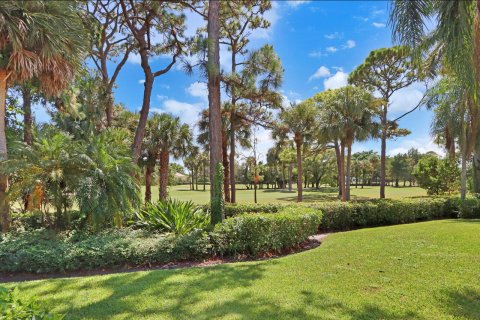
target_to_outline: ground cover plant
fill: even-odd
[[[5,284],[8,288],[18,286],[23,297],[35,296],[56,306],[52,311],[64,313],[70,319],[172,319],[185,318],[208,319],[214,318],[227,319],[390,319],[476,319],[480,317],[480,281],[478,277],[480,220],[442,220],[338,233],[330,235],[319,248],[282,258],[266,261],[229,264],[212,267],[154,271],[65,279],[57,279]]]

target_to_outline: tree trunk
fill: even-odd
[[[473,192],[476,193],[480,193],[480,148],[476,147],[474,151],[473,158],[472,168],[473,174]]]
[[[147,48],[140,50],[141,64],[145,77],[144,89],[143,100],[138,125],[136,130],[133,144],[132,149],[132,162],[137,163],[141,153],[142,142],[144,137],[146,124],[147,122],[149,111],[151,96],[154,81],[154,77],[152,73],[149,64],[148,59]]]
[[[153,166],[148,165],[146,166],[145,179],[145,203],[147,203],[151,202],[151,180],[154,168]]]
[[[465,200],[467,191],[467,159],[466,152],[463,152],[462,156],[461,167],[461,199],[464,200]]]
[[[224,188],[224,192],[225,202],[231,202],[230,195],[230,178],[229,169],[228,149],[227,144],[228,136],[229,135],[226,134],[222,135],[222,159],[224,170],[224,180],[223,184]]]
[[[164,150],[161,150],[160,155],[160,160],[159,181],[159,200],[166,200],[167,198],[168,175],[169,171],[169,155],[168,151]]]
[[[334,144],[336,156],[337,168],[337,180],[339,191],[339,196],[341,199],[342,195],[342,190],[341,169],[341,157],[340,148],[337,140],[336,142],[335,140]]]
[[[212,205],[211,213],[212,217],[211,221],[213,225],[223,221],[224,216],[223,207],[218,201],[222,198],[222,190],[217,190],[216,185],[216,179],[223,179],[216,174],[217,168],[222,165],[222,120],[221,109],[220,86],[220,67],[219,44],[220,25],[219,24],[219,1],[209,0],[207,32],[208,30],[208,63],[207,67],[208,75],[209,107],[209,113],[210,117],[209,126],[210,162],[211,201]],[[217,185],[223,185],[223,182]]]
[[[206,166],[204,162],[203,165],[203,191],[206,191]]]
[[[302,149],[301,151],[302,146],[303,138],[300,134],[296,134],[295,137],[296,150],[297,170],[297,202],[302,202],[303,200],[303,185],[302,180],[303,176],[302,157]]]
[[[24,116],[24,141],[27,145],[31,146],[33,141],[33,122],[31,105],[32,99],[31,93],[31,89],[27,87],[22,89],[23,108]]]
[[[107,125],[107,127],[111,127],[112,125],[113,118],[114,102],[113,94],[110,88],[109,91],[110,92],[107,92],[105,104],[106,104],[105,109]]]
[[[8,159],[6,133],[6,99],[7,81],[8,75],[6,70],[0,68],[0,162],[4,161]],[[6,175],[0,174],[0,214],[1,218],[0,222],[2,227],[2,232],[7,232],[10,228],[10,211],[9,202],[7,197],[8,185],[8,176]]]
[[[289,164],[288,171],[288,185],[289,191],[292,191],[292,182],[293,168],[293,164]]]
[[[381,159],[380,182],[380,198],[383,199],[385,198],[385,194],[386,174],[386,150],[387,128],[387,111],[388,101],[387,103],[384,107],[384,109],[382,119],[382,123],[381,146]]]
[[[340,147],[340,182],[342,193],[342,201],[347,201],[347,200],[348,195],[346,191],[345,166],[345,146],[344,142],[341,142]]]
[[[235,84],[231,83],[231,103],[230,122],[231,126],[230,135],[230,162],[231,166],[230,175],[231,195],[230,199],[232,203],[236,203],[236,190],[235,171],[235,167],[236,139],[236,112],[235,108],[236,100]],[[236,54],[237,52],[236,45],[235,42],[232,46],[232,50],[231,55],[232,61],[231,72],[233,76],[236,72]]]
[[[351,155],[352,151],[351,147],[351,143],[349,143],[347,147],[347,156],[346,175],[346,185],[345,189],[346,195],[346,200],[348,201],[350,200],[350,196],[351,172]]]

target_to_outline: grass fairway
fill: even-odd
[[[209,186],[207,186],[207,190],[203,192],[203,186],[199,185],[199,191],[194,191],[190,190],[188,185],[181,185],[169,187],[169,195],[174,198],[186,201],[190,200],[199,204],[204,204],[209,202]],[[286,190],[262,189],[258,189],[257,194],[259,203],[289,203],[296,202],[297,197],[296,190],[290,192]],[[386,192],[387,198],[394,199],[399,199],[409,197],[413,197],[426,196],[427,194],[425,190],[418,187],[402,187],[398,188],[390,187],[386,187]],[[326,188],[322,190],[308,189],[304,190],[304,201],[311,202],[337,199],[337,194],[335,188]],[[353,187],[351,190],[352,199],[366,199],[379,197],[379,186],[371,187],[366,186],[362,189]],[[242,184],[237,191],[237,203],[254,203],[254,194],[253,190],[247,190]],[[158,199],[158,186],[152,187],[152,197],[154,201]],[[141,192],[144,193],[144,187]]]
[[[67,319],[311,319],[480,319],[480,220],[445,220],[361,230],[330,235],[319,248],[269,261],[229,264],[212,267],[154,271],[90,277],[36,281],[18,284],[24,295],[37,297],[53,306],[55,311],[67,314]]]

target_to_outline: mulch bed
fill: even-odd
[[[275,252],[267,252],[257,257],[253,258],[249,256],[238,256],[234,258],[220,257],[214,257],[201,261],[186,261],[172,262],[165,264],[154,264],[146,266],[139,266],[119,268],[109,268],[93,270],[84,270],[70,271],[55,273],[0,273],[0,283],[18,282],[27,281],[47,279],[83,277],[86,276],[101,275],[142,271],[179,269],[184,268],[213,266],[227,263],[270,260],[305,251],[318,247],[329,234],[325,233],[312,236],[305,242],[294,248],[290,248],[279,253]]]

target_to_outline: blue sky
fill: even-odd
[[[283,64],[285,71],[282,93],[286,102],[303,100],[327,88],[334,88],[345,85],[348,73],[361,63],[371,50],[392,45],[391,32],[387,24],[389,3],[381,1],[279,1],[273,3],[273,7],[266,15],[272,26],[267,30],[253,31],[250,49],[258,48],[265,44],[273,45]],[[198,118],[198,112],[208,106],[205,82],[198,75],[188,76],[177,66],[165,75],[156,78],[152,95],[151,112],[167,112],[180,116],[183,121],[194,125]],[[387,145],[388,155],[406,151],[411,147],[415,147],[424,152],[431,150],[442,153],[441,149],[432,142],[429,133],[432,114],[426,110],[419,110],[401,120],[401,126],[412,131],[412,135],[393,141],[389,141]],[[143,86],[143,73],[137,56],[132,55],[120,74],[115,91],[116,102],[121,102],[132,110],[139,110],[142,102]],[[390,118],[397,116],[410,109],[417,104],[422,95],[423,84],[415,84],[395,95],[393,99]],[[259,130],[258,134],[260,154],[264,156],[273,143],[269,131]],[[193,34],[198,27],[203,25],[201,18],[194,13],[187,13],[187,35]],[[371,149],[379,151],[379,141],[369,141],[365,143],[355,143],[354,151],[367,150]],[[169,63],[168,58],[160,57],[152,60],[153,71]],[[228,53],[225,48],[221,48],[221,63],[224,68],[228,68]],[[36,118],[41,121],[43,116],[39,110]],[[250,152],[245,150],[245,155]]]

